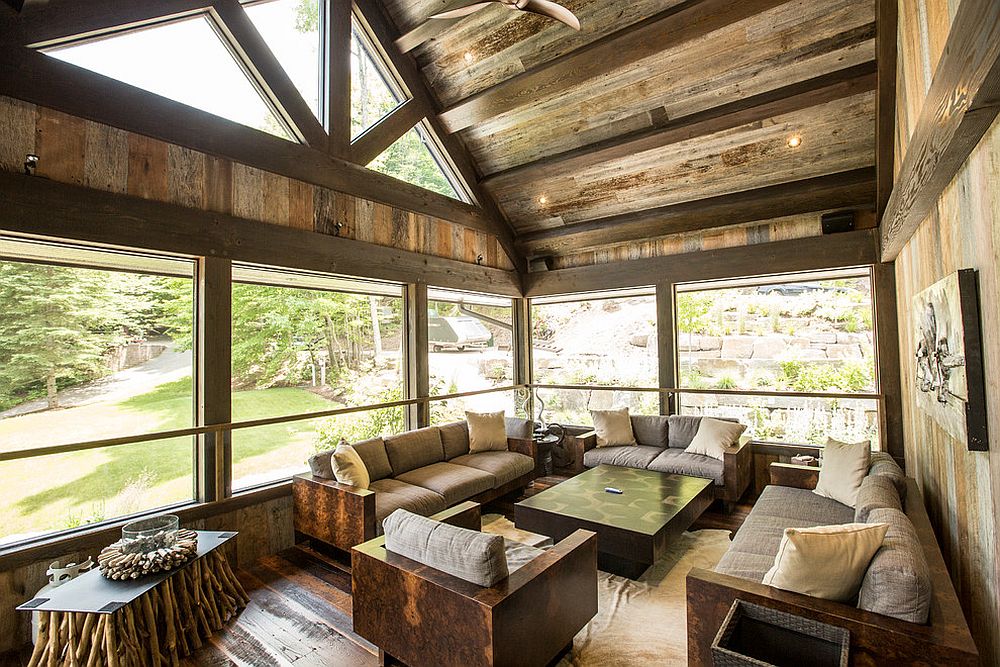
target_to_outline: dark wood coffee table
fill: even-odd
[[[665,552],[673,540],[687,529],[712,504],[712,480],[682,475],[604,465],[600,465],[514,505],[516,528],[549,536],[558,542],[580,528],[596,532],[598,537],[598,565],[601,570],[634,579],[639,576]],[[624,493],[620,495],[605,492],[605,486],[621,489]]]

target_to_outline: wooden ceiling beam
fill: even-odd
[[[641,130],[543,158],[485,177],[481,183],[494,192],[542,177],[547,179],[579,173],[595,165],[621,159],[647,151],[760,121],[872,90],[876,88],[876,69],[874,60],[820,76],[676,119],[665,121],[658,126]]]
[[[582,83],[755,15],[782,4],[788,0],[743,0],[739,3],[728,0],[688,0],[679,5],[602,38],[553,60],[533,68],[457,103],[441,113],[440,118],[447,131],[454,133],[527,104],[533,104],[568,87]]]
[[[893,188],[895,145],[896,86],[898,11],[897,0],[877,0],[876,11],[876,56],[878,75],[878,91],[876,103],[876,126],[877,204],[876,213],[879,220],[883,215]]]
[[[428,111],[421,103],[411,97],[356,138],[351,144],[349,159],[353,162],[362,166],[368,164],[410,130],[427,115]]]
[[[326,97],[327,126],[330,137],[329,149],[331,154],[339,158],[348,159],[350,154],[352,115],[351,101],[352,97],[351,49],[353,6],[351,0],[319,0],[325,3],[325,11],[321,15],[325,17],[327,43],[324,45],[327,77],[325,89]]]
[[[798,214],[841,208],[873,209],[875,200],[875,168],[864,168],[856,170],[697,200],[525,234],[518,237],[519,245],[527,256],[566,254],[622,242],[643,240],[671,234],[708,229]]]
[[[199,151],[348,194],[431,216],[493,234],[494,224],[480,208],[333,157],[322,151],[276,137],[25,48],[0,46],[0,94]]]
[[[647,285],[721,279],[872,265],[878,263],[877,229],[866,229],[851,232],[696,252],[526,274],[524,296],[533,297],[626,288]]]
[[[893,261],[920,225],[934,209],[941,194],[955,176],[972,151],[1000,113],[1000,3],[995,0],[963,0],[956,13],[921,112],[914,129],[881,222],[882,261]]]
[[[300,141],[319,150],[326,150],[328,141],[327,133],[260,33],[238,0],[214,0],[211,12],[213,18],[230,47],[234,51],[258,89],[267,99],[270,105],[283,119]]]
[[[400,51],[394,44],[400,33],[381,4],[375,0],[356,0],[357,6],[379,44],[385,51],[386,56],[408,88],[413,98],[433,112],[428,114],[427,119],[453,164],[455,169],[469,188],[473,197],[491,222],[491,230],[518,271],[527,271],[527,262],[516,246],[513,229],[497,205],[491,194],[479,185],[480,175],[473,162],[466,147],[457,137],[450,135],[440,121],[436,112],[440,107],[412,57]]]

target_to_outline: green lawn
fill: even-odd
[[[1,463],[0,483],[5,492],[0,504],[0,540],[13,535],[66,528],[81,523],[190,499],[192,495],[192,438],[178,438],[142,443]],[[39,413],[0,421],[0,440],[6,449],[53,444],[48,434],[58,434],[58,442],[96,439],[124,433],[151,432],[183,428],[192,425],[191,381],[187,379],[161,385],[150,392],[117,403],[97,404]],[[235,431],[233,444],[234,478],[258,481],[264,476],[285,470],[301,469],[313,445],[315,422],[305,421]],[[291,387],[237,392],[233,395],[234,421],[331,409],[336,405],[306,390]]]

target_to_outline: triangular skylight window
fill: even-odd
[[[320,15],[318,2],[305,0],[275,0],[244,6],[245,10],[255,26],[315,115],[319,118],[320,78],[319,74],[320,50]]]
[[[204,15],[64,47],[47,50],[48,55],[137,87],[222,117],[289,140],[289,134],[259,94]]]
[[[406,99],[405,94],[389,73],[378,55],[373,56],[368,41],[355,23],[352,33],[351,52],[351,102],[352,122],[351,135],[353,139],[379,121]]]
[[[438,152],[426,127],[421,123],[405,134],[370,163],[367,167],[374,170],[452,198],[461,199],[457,179],[451,176],[443,158]]]

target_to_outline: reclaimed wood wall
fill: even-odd
[[[1000,199],[997,187],[1000,182],[1000,120],[988,132],[895,261],[907,473],[917,479],[984,664],[1000,664],[1000,505],[1000,257]],[[981,311],[991,452],[968,452],[967,444],[952,437],[917,406],[914,331],[911,303],[914,295],[952,272],[965,268],[979,269]],[[899,0],[896,171],[921,110],[958,3],[954,0]]]
[[[293,546],[292,499],[289,491],[288,495],[213,516],[209,518],[183,522],[186,527],[208,530],[236,530],[240,532],[235,541],[235,545],[226,547],[231,564],[235,567],[245,567],[262,557]],[[30,599],[47,581],[46,571],[53,559],[49,558],[0,572],[0,662],[4,661],[2,653],[19,648],[30,641],[30,614],[15,611],[14,607]],[[68,551],[59,558],[60,562],[82,562],[89,556],[96,558],[98,550],[72,552],[72,547],[67,547]]]
[[[398,209],[293,179],[7,97],[0,97],[0,169],[22,172],[26,154],[33,153],[40,157],[36,175],[57,181],[240,217],[265,223],[328,234],[338,234],[351,239],[475,264],[480,256],[483,265],[508,271],[513,267],[494,235],[441,219]]]

